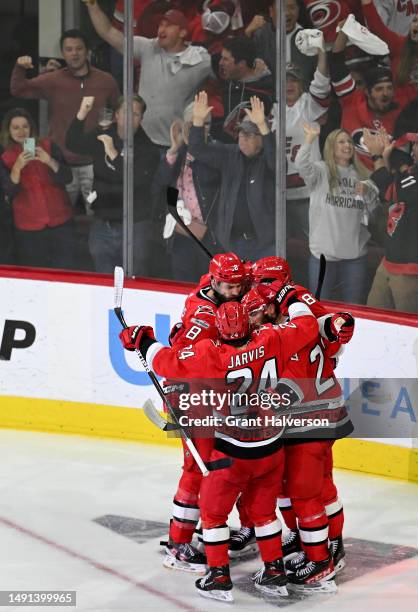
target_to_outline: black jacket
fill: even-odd
[[[226,144],[220,143],[206,144],[204,140],[204,128],[192,126],[190,130],[189,143],[189,151],[191,155],[201,162],[219,171],[221,175],[220,195],[215,230],[216,235],[222,245],[229,249],[235,210],[239,204],[238,197],[241,183],[244,177],[245,165],[244,157],[237,144]],[[273,243],[275,234],[275,135],[270,133],[263,137],[264,149],[251,160],[251,166],[249,171],[251,178],[247,187],[248,208],[255,231],[259,247],[264,247]]]
[[[379,189],[381,199],[388,203],[388,217],[385,244],[385,259],[392,273],[407,274],[418,274],[418,166],[412,166],[407,171],[393,175],[385,168],[380,168],[371,174],[370,179],[376,184]]]
[[[93,204],[96,217],[108,221],[122,221],[123,217],[123,148],[123,142],[118,136],[115,123],[106,132],[96,131],[84,133],[84,122],[74,118],[67,132],[66,139],[66,147],[75,153],[91,156],[93,160],[94,174],[94,183],[93,190],[97,192],[97,198]],[[150,219],[152,214],[151,185],[160,157],[159,149],[151,141],[140,126],[134,137],[134,221]],[[105,154],[104,144],[96,138],[101,133],[111,136],[115,147],[119,154],[114,160],[110,160]]]
[[[9,172],[2,162],[0,162],[0,264],[14,264],[12,255],[13,241],[13,220],[11,200],[19,190],[19,185],[16,185],[11,181]]]

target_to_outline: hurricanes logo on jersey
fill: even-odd
[[[212,307],[207,305],[198,305],[197,309],[195,313],[197,315],[202,314],[206,314],[215,316],[215,313]]]
[[[387,226],[387,231],[388,235],[392,237],[397,228],[399,222],[403,216],[405,211],[405,205],[402,201],[391,206],[390,206],[389,210]]]
[[[341,9],[340,2],[333,0],[313,0],[308,7],[309,14],[315,28],[323,28],[328,26],[337,21],[341,13]]]

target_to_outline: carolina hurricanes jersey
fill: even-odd
[[[184,381],[192,379],[194,389],[197,380],[204,381],[212,380],[221,382],[225,393],[230,389],[233,394],[245,394],[245,398],[276,385],[289,359],[307,344],[312,342],[318,335],[318,324],[316,319],[305,305],[299,302],[289,306],[290,321],[280,325],[267,325],[253,331],[250,338],[243,347],[238,348],[210,338],[187,346],[167,348],[156,342],[147,350],[146,359],[152,369],[159,375]],[[256,432],[233,427],[215,429],[215,448],[229,455],[246,458],[257,458],[269,455],[281,446],[281,432],[275,426],[268,430],[263,427]],[[237,406],[223,403],[222,411],[229,410],[231,416],[238,416],[233,414]],[[237,409],[242,412],[242,404]]]
[[[357,18],[361,20],[361,4],[360,0],[303,0],[305,6],[307,10],[314,27],[323,30],[325,42],[334,42],[336,34],[336,26],[351,13],[354,13]]]
[[[179,347],[195,343],[206,338],[216,339],[218,335],[215,323],[215,316],[219,305],[215,299],[209,297],[210,285],[205,286],[200,286],[187,297],[182,315],[181,324],[177,332],[171,339],[172,346]]]

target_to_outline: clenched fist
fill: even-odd
[[[31,56],[20,56],[17,60],[17,65],[18,65],[26,70],[32,69],[34,68]]]

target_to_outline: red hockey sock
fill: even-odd
[[[338,498],[330,502],[325,505],[325,509],[327,514],[329,525],[329,539],[335,539],[342,536],[344,521],[344,512],[342,503]]]
[[[299,531],[303,549],[311,561],[320,561],[325,559],[329,556],[328,545],[328,521],[324,507],[319,499],[303,500],[292,500],[295,511],[298,517]]]
[[[207,564],[211,567],[228,565],[229,563],[228,551],[229,545],[229,527],[225,524],[214,527],[208,528],[205,527],[205,523],[202,523],[203,531],[203,538],[207,560]]]
[[[281,533],[282,533],[280,521],[277,519],[261,526],[255,526],[255,533],[261,557],[264,562],[271,562],[282,557]]]
[[[297,520],[290,498],[278,497],[278,504],[285,523],[288,528],[295,531],[297,530]]]

